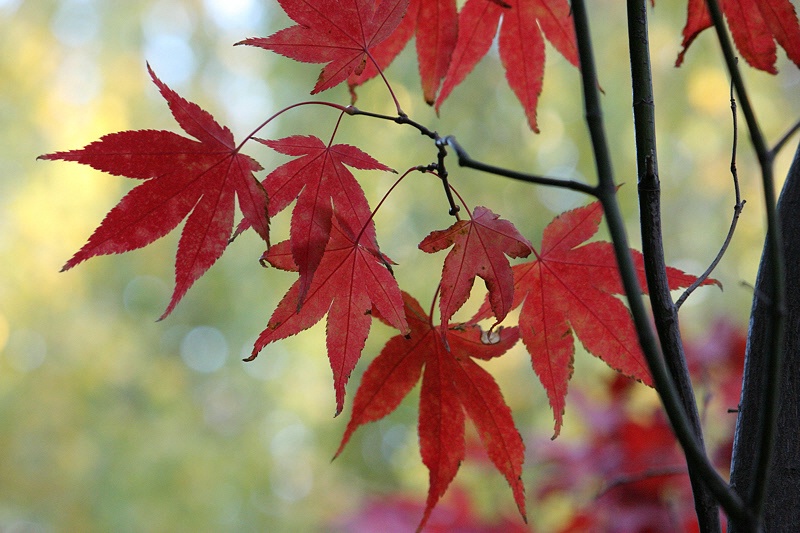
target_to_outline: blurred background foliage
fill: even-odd
[[[156,323],[171,294],[176,234],[124,257],[98,257],[63,275],[58,271],[131,184],[74,164],[35,162],[39,154],[80,147],[108,132],[146,128],[179,130],[147,76],[145,61],[175,90],[210,111],[241,138],[278,109],[305,98],[320,67],[298,64],[256,49],[230,46],[245,37],[266,35],[289,23],[275,2],[266,0],[141,0],[123,3],[92,0],[0,0],[0,262],[0,531],[309,531],[346,526],[374,498],[395,493],[423,502],[428,480],[417,451],[414,400],[407,400],[394,415],[360,430],[339,459],[331,463],[349,413],[336,419],[322,324],[307,334],[268,347],[253,363],[241,362],[293,277],[258,266],[262,246],[252,234],[241,237],[164,322]],[[686,2],[664,2],[652,12],[652,40],[667,251],[670,263],[698,274],[711,261],[727,230],[734,203],[730,176],[731,116],[727,82],[711,32],[699,37],[682,68],[674,69]],[[412,47],[387,72],[408,114],[442,133],[454,133],[475,158],[513,168],[592,181],[593,164],[584,129],[577,71],[548,46],[545,85],[539,109],[540,135],[530,133],[493,52],[446,101],[439,119],[422,101]],[[725,317],[744,327],[754,280],[763,237],[760,185],[743,128],[738,166],[746,207],[731,249],[716,273],[726,290],[699,290],[681,311],[688,336],[703,334],[714,318]],[[411,175],[376,215],[383,250],[398,263],[399,284],[425,303],[433,294],[442,257],[422,254],[415,247],[428,232],[451,224],[440,184],[431,176]],[[618,22],[625,19],[623,2],[593,1],[594,29],[608,130],[633,242],[637,242],[635,171],[626,40]],[[588,200],[574,193],[533,187],[474,172],[454,170],[453,183],[472,205],[485,205],[510,220],[537,245],[544,225],[556,214]],[[522,348],[491,364],[533,455],[552,433],[552,417]],[[398,170],[434,161],[434,148],[413,130],[359,117],[345,119],[337,139],[355,144]],[[767,138],[775,140],[800,114],[800,75],[782,54],[777,78],[743,67]],[[456,499],[469,492],[477,514],[490,522],[514,513],[511,493],[499,475],[481,461],[467,461],[456,480]],[[584,353],[578,353],[562,442],[586,437],[573,401],[603,401],[611,371]],[[337,116],[329,108],[305,107],[286,115],[262,135],[315,134],[327,140]],[[529,501],[531,522],[544,528],[565,521],[569,504]],[[359,91],[359,108],[392,113],[385,87],[374,81]],[[351,400],[361,371],[393,332],[377,323],[348,391]],[[369,198],[376,203],[395,179],[389,174],[359,173]],[[280,156],[255,146],[246,150],[270,169],[281,163]],[[287,213],[274,221],[274,241],[286,238]],[[347,104],[346,88],[339,87],[320,96]],[[539,469],[529,460],[525,484],[535,486]],[[776,174],[785,175],[792,149],[781,155]],[[652,395],[638,385],[637,402],[653,402]]]

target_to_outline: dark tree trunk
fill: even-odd
[[[765,532],[779,532],[800,531],[800,149],[799,145],[778,203],[778,214],[783,237],[786,268],[787,312],[786,333],[782,351],[782,374],[779,390],[779,402],[777,432],[766,491],[763,528]],[[765,380],[766,370],[763,354],[766,343],[765,325],[769,319],[771,302],[764,298],[775,268],[766,260],[768,256],[766,247],[761,260],[755,289],[746,354],[741,401],[735,435],[731,479],[731,485],[748,502],[755,483],[754,459],[761,436],[758,431],[761,426],[759,406],[763,404],[766,391]],[[731,524],[731,532],[744,533]]]

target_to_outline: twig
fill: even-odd
[[[727,235],[718,253],[705,272],[692,283],[677,300],[675,306],[679,309],[693,291],[701,285],[710,275],[724,256],[733,236],[741,213],[746,201],[741,199],[736,162],[736,158],[738,142],[738,125],[736,101],[733,92],[733,84],[731,84],[731,92],[730,97],[733,125],[733,137],[730,170],[733,180],[735,195],[735,204],[732,218]]]
[[[447,154],[445,144],[437,139],[436,144],[438,150],[437,157],[437,174],[442,181],[447,199],[450,206],[449,214],[459,220],[461,219],[458,214],[460,210],[459,206],[455,202],[448,179],[449,174],[446,168],[445,161]]]
[[[385,120],[401,124],[409,125],[418,130],[421,134],[437,141],[440,138],[438,133],[411,119],[406,114],[401,114],[397,116],[392,116],[361,110],[352,105],[346,107],[346,113],[352,116],[363,116]]]
[[[777,154],[797,131],[800,130],[800,121],[798,121],[784,134],[770,151],[770,155],[774,158]]]
[[[666,467],[654,468],[633,474],[623,475],[617,477],[599,490],[595,498],[599,499],[612,490],[618,487],[631,484],[658,477],[663,477],[681,475],[688,475],[687,468],[680,466],[674,466],[672,467]]]
[[[597,197],[598,193],[596,188],[585,183],[569,180],[545,177],[536,175],[518,172],[488,164],[472,159],[460,145],[453,135],[444,138],[439,142],[446,144],[452,147],[456,153],[459,166],[473,169],[529,183],[563,188],[583,193]]]

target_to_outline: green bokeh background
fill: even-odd
[[[64,274],[58,271],[132,183],[73,164],[35,161],[41,153],[78,148],[112,131],[149,128],[179,130],[146,74],[145,61],[175,90],[205,108],[241,138],[272,113],[307,96],[320,67],[300,65],[261,50],[230,46],[244,37],[266,35],[289,24],[275,2],[254,0],[55,1],[0,0],[0,433],[0,531],[316,531],[355,513],[373,496],[400,492],[423,501],[428,479],[417,452],[415,398],[409,398],[393,416],[359,430],[342,457],[331,463],[349,412],[336,419],[322,324],[303,335],[267,347],[253,363],[241,363],[293,276],[259,267],[262,246],[254,235],[242,235],[165,321],[156,323],[171,294],[177,231],[140,252],[94,259]],[[710,31],[698,38],[682,68],[674,69],[686,3],[663,3],[650,13],[668,261],[698,274],[714,255],[727,229],[734,202],[730,176],[731,122],[727,81]],[[545,86],[539,109],[541,135],[530,133],[493,50],[442,107],[440,119],[422,102],[412,47],[386,73],[408,114],[442,133],[454,133],[475,158],[521,170],[593,181],[593,165],[583,122],[578,73],[548,45]],[[426,306],[434,292],[443,257],[422,255],[415,247],[428,232],[451,224],[441,186],[433,177],[414,174],[394,193],[376,217],[383,250],[396,261],[399,283]],[[753,159],[742,127],[738,165],[746,208],[732,247],[716,274],[726,290],[701,289],[681,312],[687,335],[699,335],[714,317],[725,316],[745,325],[755,275],[763,236],[761,196]],[[633,243],[637,242],[635,180],[623,3],[604,0],[591,5],[608,129]],[[547,222],[557,213],[587,201],[578,194],[534,187],[470,171],[454,170],[453,183],[471,205],[485,205],[510,220],[536,245]],[[397,170],[433,161],[434,147],[412,130],[355,116],[344,120],[336,140],[353,143]],[[519,347],[491,365],[526,439],[551,436],[552,418],[523,350]],[[767,138],[774,140],[800,115],[800,74],[781,52],[777,78],[743,67]],[[511,493],[497,472],[468,460],[455,482],[473,492],[481,515],[514,514]],[[293,133],[329,137],[337,114],[328,108],[306,107],[289,113],[261,134],[275,138]],[[584,353],[578,353],[571,393],[603,399],[602,381],[611,371]],[[359,92],[360,108],[392,113],[385,87],[374,81]],[[393,332],[377,324],[347,392],[351,400],[361,371]],[[532,523],[545,527],[564,518],[562,503],[528,502]],[[392,174],[356,172],[374,206],[394,181]],[[246,150],[271,169],[285,160],[261,146]],[[569,398],[563,440],[582,438],[580,421],[570,417]],[[275,242],[286,237],[287,212],[273,222]],[[345,87],[322,93],[323,99],[348,103]],[[785,175],[791,152],[780,156],[776,174]],[[536,484],[536,467],[526,469],[526,484]]]

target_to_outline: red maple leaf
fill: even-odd
[[[229,129],[218,124],[211,115],[195,104],[185,100],[158,79],[148,64],[149,74],[165,99],[176,121],[195,140],[167,131],[144,130],[119,132],[107,135],[81,149],[44,155],[39,159],[76,161],[102,171],[145,181],[129,192],[107,215],[85,245],[64,265],[62,272],[93,256],[127,252],[147,245],[170,232],[190,213],[179,242],[175,268],[176,284],[171,300],[161,318],[166,317],[194,282],[206,272],[222,254],[227,246],[233,226],[235,196],[249,225],[268,241],[269,224],[267,194],[252,172],[262,169],[257,162],[240,152]]]
[[[313,326],[327,314],[327,351],[333,373],[338,416],[343,407],[346,383],[360,356],[370,329],[372,308],[376,309],[388,324],[405,333],[409,330],[404,311],[402,297],[396,281],[386,266],[386,262],[377,250],[377,244],[363,232],[357,236],[342,220],[336,219],[331,228],[331,236],[302,306],[298,306],[302,279],[296,281],[285,294],[254,346],[252,359],[269,343],[288,337]],[[264,259],[274,266],[287,270],[297,270],[288,242],[284,241],[270,248]]]
[[[407,9],[409,0],[324,0],[278,0],[282,8],[297,24],[265,38],[250,38],[237,43],[255,46],[269,50],[298,61],[310,63],[326,63],[311,94],[315,94],[343,82],[352,74],[359,75],[364,69],[372,49],[387,38],[399,25]]]
[[[424,97],[426,102],[432,105],[442,80],[447,72],[452,53],[456,44],[458,32],[458,14],[455,0],[410,0],[406,15],[401,24],[388,38],[375,48],[372,54],[375,63],[369,63],[360,75],[352,75],[349,81],[351,89],[362,84],[378,74],[378,67],[383,71],[406,45],[412,36],[416,35],[416,49]]]
[[[394,410],[422,376],[420,397],[419,428],[420,449],[423,462],[429,471],[429,493],[420,529],[456,474],[465,456],[465,413],[473,421],[489,457],[511,486],[520,513],[525,517],[524,488],[521,479],[524,445],[496,382],[473,358],[488,360],[502,355],[518,341],[519,333],[516,327],[497,330],[487,345],[486,333],[474,324],[458,324],[447,330],[435,325],[416,300],[403,292],[407,320],[412,332],[407,336],[399,335],[391,338],[366,370],[354,401],[352,414],[336,456],[340,454],[354,432],[359,426],[382,418]]]
[[[446,76],[435,104],[437,112],[452,91],[473,69],[478,62],[488,51],[493,41],[502,17],[499,39],[499,52],[509,85],[523,105],[530,127],[538,133],[536,110],[544,76],[545,46],[542,33],[567,60],[574,65],[578,65],[577,47],[568,2],[563,0],[468,0],[460,12],[458,22],[458,38]]]
[[[330,235],[334,211],[349,227],[360,228],[365,227],[366,236],[372,240],[376,237],[368,202],[361,187],[346,165],[360,169],[392,170],[357,148],[346,144],[327,145],[315,136],[292,136],[278,140],[258,140],[279,152],[297,158],[277,168],[266,177],[263,184],[270,197],[269,214],[273,216],[283,210],[296,198],[297,202],[293,210],[290,232],[291,251],[300,273],[300,296],[298,305],[303,301],[312,281],[314,273],[321,261]]]
[[[790,0],[722,0],[721,5],[737,48],[750,65],[755,68],[774,74],[778,72],[775,67],[776,57],[776,41],[784,48],[790,60],[800,67],[800,26],[795,9]],[[681,64],[690,45],[698,35],[712,24],[705,0],[688,0],[688,8],[687,21],[683,31],[682,49],[676,61],[676,67]]]
[[[419,248],[425,252],[432,253],[452,247],[444,262],[441,287],[440,308],[442,324],[445,328],[450,318],[468,299],[476,275],[484,279],[488,292],[492,310],[498,322],[503,320],[511,308],[514,291],[512,270],[506,255],[513,257],[526,257],[533,251],[530,242],[521,235],[511,222],[502,219],[487,208],[478,206],[469,220],[459,220],[446,230],[434,231],[420,243]]]
[[[624,293],[612,245],[606,242],[583,243],[597,232],[602,216],[602,209],[598,201],[588,205],[559,215],[545,228],[540,252],[534,251],[536,260],[512,267],[514,278],[514,298],[512,309],[521,306],[519,324],[522,339],[531,357],[533,368],[545,389],[555,418],[555,437],[560,433],[569,379],[572,374],[575,349],[573,331],[587,350],[621,373],[652,386],[652,379],[640,348],[636,332],[628,310],[620,299],[613,296]],[[688,287],[696,278],[677,269],[667,268],[670,289]],[[631,249],[642,287],[646,287],[642,254]],[[475,318],[487,318],[490,314],[488,304],[484,303]],[[719,283],[709,279],[704,284]]]

